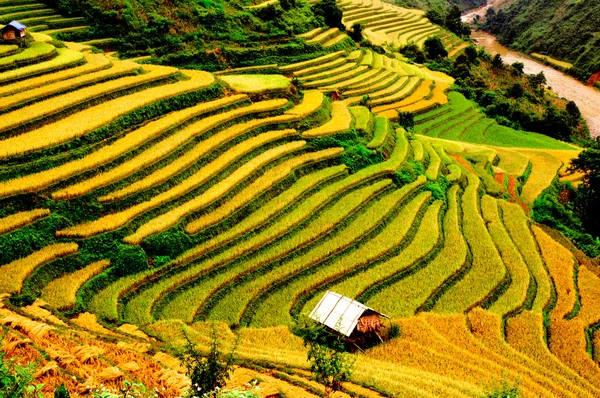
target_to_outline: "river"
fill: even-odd
[[[524,71],[529,74],[537,74],[542,70],[547,80],[547,85],[556,93],[560,96],[574,101],[576,103],[587,122],[592,136],[595,137],[600,136],[600,91],[588,86],[577,80],[559,71],[534,60],[524,55],[511,50],[499,43],[493,35],[480,31],[473,31],[472,37],[478,44],[494,55],[499,53],[503,60],[507,64],[511,64],[515,62],[521,62],[525,65]]]

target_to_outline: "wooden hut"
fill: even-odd
[[[17,21],[13,21],[0,29],[0,32],[2,36],[2,40],[7,41],[15,40],[24,38],[26,35],[26,26],[22,24]]]
[[[327,291],[323,297],[311,312],[309,317],[325,326],[332,331],[339,333],[344,336],[347,342],[359,346],[370,345],[374,341],[383,341],[379,334],[380,329],[383,325],[381,317],[384,317],[389,319],[389,317],[359,302],[335,292]]]

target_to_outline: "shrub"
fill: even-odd
[[[425,40],[423,47],[425,54],[428,59],[435,60],[439,58],[446,58],[448,55],[448,53],[439,37],[430,37]]]
[[[363,30],[364,28],[362,24],[355,24],[352,26],[352,30],[349,35],[354,41],[359,43],[362,41],[363,37]]]
[[[65,388],[64,384],[61,384],[54,392],[54,398],[70,398],[70,396],[69,391]]]
[[[148,260],[146,254],[142,248],[138,246],[132,246],[119,244],[113,256],[113,266],[111,269],[120,277],[122,277],[140,272],[148,268]]]
[[[9,360],[4,359],[6,353],[0,350],[0,397],[7,398],[24,398],[37,397],[42,398],[43,396],[40,391],[44,384],[33,385],[34,378],[35,366],[32,364],[25,366],[18,364],[15,359]]]

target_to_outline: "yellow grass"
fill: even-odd
[[[312,162],[324,159],[325,157],[334,156],[342,152],[342,148],[332,148],[330,151],[324,152],[309,153],[289,160],[274,168],[269,170],[229,201],[220,207],[192,222],[187,225],[185,229],[201,230],[211,225],[218,223],[234,213],[246,204],[284,179],[289,176],[294,169],[308,162]]]
[[[92,263],[84,268],[54,280],[44,287],[41,297],[52,306],[60,310],[67,309],[75,305],[77,292],[82,285],[93,277],[104,271],[110,264],[110,260],[102,260]]]
[[[226,82],[234,91],[246,93],[263,93],[275,91],[287,91],[291,86],[290,80],[283,76],[279,75],[260,75],[246,74],[244,75],[226,75],[220,76],[220,79]]]
[[[545,61],[555,66],[566,69],[569,69],[573,67],[573,64],[568,62],[562,61],[549,57],[549,56],[538,53],[531,53],[531,56],[536,59],[541,61]]]
[[[148,68],[148,73],[111,80],[107,82],[100,83],[71,92],[67,95],[59,96],[36,103],[13,111],[4,115],[0,124],[0,131],[12,129],[28,122],[46,117],[53,114],[87,101],[122,90],[130,88],[167,77],[177,72],[177,68],[163,67],[161,68]],[[0,101],[0,109],[10,100],[7,98],[4,105]],[[139,65],[132,63],[134,71]],[[64,87],[64,83],[60,83],[59,86]],[[42,92],[49,87],[40,89]]]
[[[123,178],[133,174],[159,160],[176,150],[184,143],[207,132],[213,128],[232,119],[253,113],[277,109],[283,106],[288,101],[284,100],[270,100],[235,109],[227,112],[211,116],[198,121],[171,135],[133,158],[106,172],[53,193],[53,199],[66,199],[83,195],[97,188],[108,185]],[[170,177],[168,173],[171,169],[175,173],[187,167],[210,150],[227,141],[230,136],[234,137],[245,132],[244,128],[250,126],[252,122],[248,122],[248,124],[235,126],[211,137],[205,141],[198,144],[181,158],[168,166],[155,172],[135,185],[139,189],[146,188],[163,181],[161,178]],[[120,198],[138,189],[128,187],[122,192],[114,193],[114,199]],[[266,121],[289,121],[291,117],[277,116]],[[225,104],[230,102],[223,99],[219,104]],[[111,196],[102,200],[112,200]],[[264,121],[253,122],[258,125]]]
[[[327,136],[346,131],[350,129],[352,121],[352,116],[346,105],[342,102],[333,102],[332,109],[331,119],[324,124],[318,127],[307,130],[302,133],[302,137],[313,138]]]
[[[16,229],[20,228],[33,222],[39,219],[50,215],[50,210],[46,209],[36,209],[34,210],[16,213],[6,217],[0,219],[0,234],[6,233]]]
[[[56,48],[50,44],[42,42],[34,42],[30,43],[29,47],[25,48],[20,52],[9,56],[0,58],[0,68],[12,68],[20,62],[30,62],[34,61],[39,58],[47,58],[56,52]]]
[[[122,61],[114,64],[111,68],[86,74],[46,85],[6,97],[0,98],[0,110],[6,109],[31,101],[66,91],[70,91],[79,86],[93,84],[100,80],[111,79],[139,70],[141,66],[132,62]],[[108,83],[100,83],[95,86],[98,90],[93,90],[92,87],[71,92],[67,95],[40,102],[31,108],[27,108],[30,112],[34,109],[42,111],[47,114],[44,110],[49,109],[50,102],[55,103],[60,103],[63,97],[68,97],[68,100],[61,104],[57,104],[55,108],[62,109],[70,104],[83,101],[83,98],[92,98],[92,95],[107,94],[115,90],[125,89],[131,86],[145,83],[147,80],[140,81],[138,77],[130,77],[126,78],[121,78]],[[149,73],[141,77],[149,76],[152,80],[153,73]],[[35,119],[35,114],[32,114],[32,119]],[[82,96],[87,92],[87,97]]]
[[[520,206],[504,201],[499,201],[498,204],[503,214],[503,222],[512,240],[518,249],[528,267],[529,271],[534,278],[537,286],[536,296],[531,307],[533,311],[542,311],[549,303],[552,297],[551,287],[552,283],[538,251],[537,244],[529,228],[529,219]]]
[[[210,112],[224,106],[246,99],[246,95],[237,95],[201,104],[179,111],[173,112],[164,117],[149,123],[140,128],[129,133],[112,143],[80,159],[72,161],[51,169],[0,183],[0,197],[4,197],[27,192],[33,192],[50,186],[55,183],[105,164],[125,154],[141,145],[145,142],[159,136],[166,131],[190,118],[206,112]],[[95,186],[92,181],[97,181],[101,179],[101,174],[83,182],[83,186],[87,187],[89,193]],[[59,198],[65,198],[69,196],[54,195]],[[62,191],[70,192],[71,188],[67,188]],[[109,173],[115,172],[113,168]]]
[[[59,48],[59,55],[55,60],[64,58],[64,54],[71,55],[75,60],[79,60],[83,58],[87,61],[84,65],[41,75],[43,76],[34,77],[14,83],[4,84],[0,87],[0,96],[4,96],[18,93],[40,87],[44,85],[98,71],[110,67],[111,63],[107,57],[102,54],[83,54],[70,51],[63,53]],[[1,81],[17,74],[22,73],[33,67],[38,67],[45,63],[40,63],[5,72],[0,75],[0,81]]]
[[[367,66],[359,66],[359,67],[351,69],[343,73],[335,74],[332,73],[329,77],[322,78],[318,80],[305,83],[305,87],[324,87],[339,81],[343,82],[348,80],[369,70]]]
[[[306,141],[295,141],[272,149],[254,158],[242,166],[224,180],[215,185],[199,196],[149,221],[137,229],[135,233],[124,238],[125,242],[131,244],[139,244],[147,237],[165,230],[173,226],[183,217],[208,205],[226,193],[236,185],[252,174],[261,167],[284,155],[291,153],[300,149],[306,145]]]
[[[115,99],[66,117],[59,121],[45,125],[32,131],[0,141],[0,160],[16,155],[21,155],[63,143],[86,134],[134,110],[157,101],[200,89],[208,86],[214,82],[214,78],[208,73],[199,71],[191,72],[186,70],[186,74],[190,75],[192,79],[152,88]]]
[[[586,324],[591,324],[600,320],[600,279],[596,274],[591,271],[585,265],[580,265],[578,276],[578,283],[581,306],[577,318]]]
[[[555,306],[552,311],[552,317],[561,318],[571,312],[577,300],[577,293],[574,283],[574,270],[575,260],[570,251],[554,240],[540,228],[534,225],[532,230],[537,241],[545,263],[553,280],[557,296],[557,300]]]
[[[498,206],[499,201],[485,194],[481,200],[482,214],[488,230],[492,239],[496,245],[503,261],[510,275],[511,279],[510,285],[498,300],[493,303],[489,310],[498,314],[504,315],[521,307],[527,297],[527,292],[529,287],[530,277],[527,266],[523,260],[518,250],[511,239],[500,218]]]
[[[301,117],[305,117],[315,112],[320,109],[323,103],[324,99],[324,94],[317,90],[312,90],[304,92],[303,101],[298,105],[284,113]]]
[[[346,52],[342,50],[337,52],[328,54],[324,56],[314,59],[297,63],[281,66],[279,69],[286,72],[289,71],[299,70],[310,66],[324,63],[336,58],[339,58],[344,56]]]
[[[424,150],[425,149],[429,156],[429,161],[427,169],[425,172],[426,177],[430,180],[433,181],[437,180],[439,172],[441,165],[441,158],[428,141],[423,141]]]
[[[76,253],[78,250],[78,245],[75,243],[60,243],[44,247],[44,248],[24,258],[16,260],[6,265],[0,266],[0,273],[3,277],[0,280],[0,292],[5,293],[19,293],[21,289],[22,284],[29,275],[37,268],[45,263],[49,262],[61,257]]]
[[[103,334],[115,336],[119,336],[118,334],[106,328],[99,323],[98,323],[96,315],[88,312],[79,314],[77,317],[71,319],[71,322],[83,328],[93,332]]]
[[[529,163],[529,158],[523,154],[517,151],[510,149],[495,147],[493,148],[497,153],[500,160],[497,166],[507,173],[512,174],[516,176],[520,176],[524,174],[526,170]]]
[[[235,146],[206,166],[174,187],[146,201],[122,211],[105,216],[100,219],[58,231],[56,236],[83,237],[87,237],[119,228],[139,215],[147,211],[177,198],[202,184],[222,170],[234,161],[244,155],[261,146],[274,140],[295,134],[296,130],[284,130],[280,131],[269,132],[247,140]]]
[[[547,153],[543,150],[531,150],[519,149],[520,152],[529,157],[532,164],[532,171],[522,190],[521,199],[525,204],[532,204],[541,193],[550,186],[556,175],[562,165],[561,161],[551,154]]]
[[[421,83],[415,91],[408,97],[398,102],[377,106],[372,109],[372,112],[379,114],[380,113],[387,110],[399,108],[409,105],[421,100],[428,95],[429,95],[433,87],[431,82],[425,81],[421,81]]]
[[[155,186],[166,181],[170,178],[187,169],[205,155],[216,149],[221,145],[238,137],[252,130],[265,125],[289,121],[290,117],[285,115],[268,118],[256,119],[243,123],[235,125],[211,137],[195,146],[192,150],[177,158],[175,161],[168,165],[124,188],[105,196],[99,198],[100,202],[114,201]],[[235,146],[247,150],[240,152],[238,149],[238,157],[261,144],[280,138],[296,134],[296,130],[282,130],[277,132],[270,132],[269,135],[260,135],[261,139],[254,137],[245,141],[242,145]],[[206,174],[204,179],[208,178],[211,174]],[[203,130],[194,130],[198,132]],[[136,158],[131,161],[135,162]]]

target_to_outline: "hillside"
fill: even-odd
[[[505,384],[517,386],[522,397],[595,397],[600,393],[600,371],[598,367],[600,267],[556,231],[533,222],[530,216],[535,200],[558,180],[580,180],[582,175],[566,175],[567,165],[582,149],[551,137],[502,126],[452,87],[454,78],[409,61],[398,53],[358,46],[340,29],[319,26],[290,38],[302,50],[264,64],[214,72],[148,63],[148,59],[120,59],[84,43],[64,42],[34,31],[27,49],[0,43],[0,295],[1,347],[7,358],[38,365],[35,378],[47,398],[59,384],[83,395],[103,387],[117,391],[125,381],[141,383],[161,398],[181,396],[190,386],[179,356],[187,338],[207,350],[214,323],[224,348],[236,347],[240,362],[228,386],[244,388],[246,381],[257,380],[263,396],[324,397],[323,387],[312,380],[303,342],[289,328],[310,311],[328,289],[353,297],[390,316],[400,335],[355,356],[353,375],[336,397],[481,397]],[[429,37],[438,37],[454,60],[468,47],[460,39],[423,18],[423,12],[381,2],[341,2],[343,24],[363,23],[366,38],[394,47],[412,43],[421,49]],[[414,127],[399,125],[406,111],[414,115]]]
[[[506,9],[488,16],[484,29],[496,35],[499,40],[504,44],[527,53],[542,53],[553,58],[572,63],[574,67],[571,73],[583,80],[588,80],[591,75],[600,71],[600,53],[598,49],[600,42],[598,35],[600,31],[600,21],[596,18],[590,18],[591,15],[597,15],[600,11],[600,1],[596,0],[588,1],[564,1],[518,0]]]

